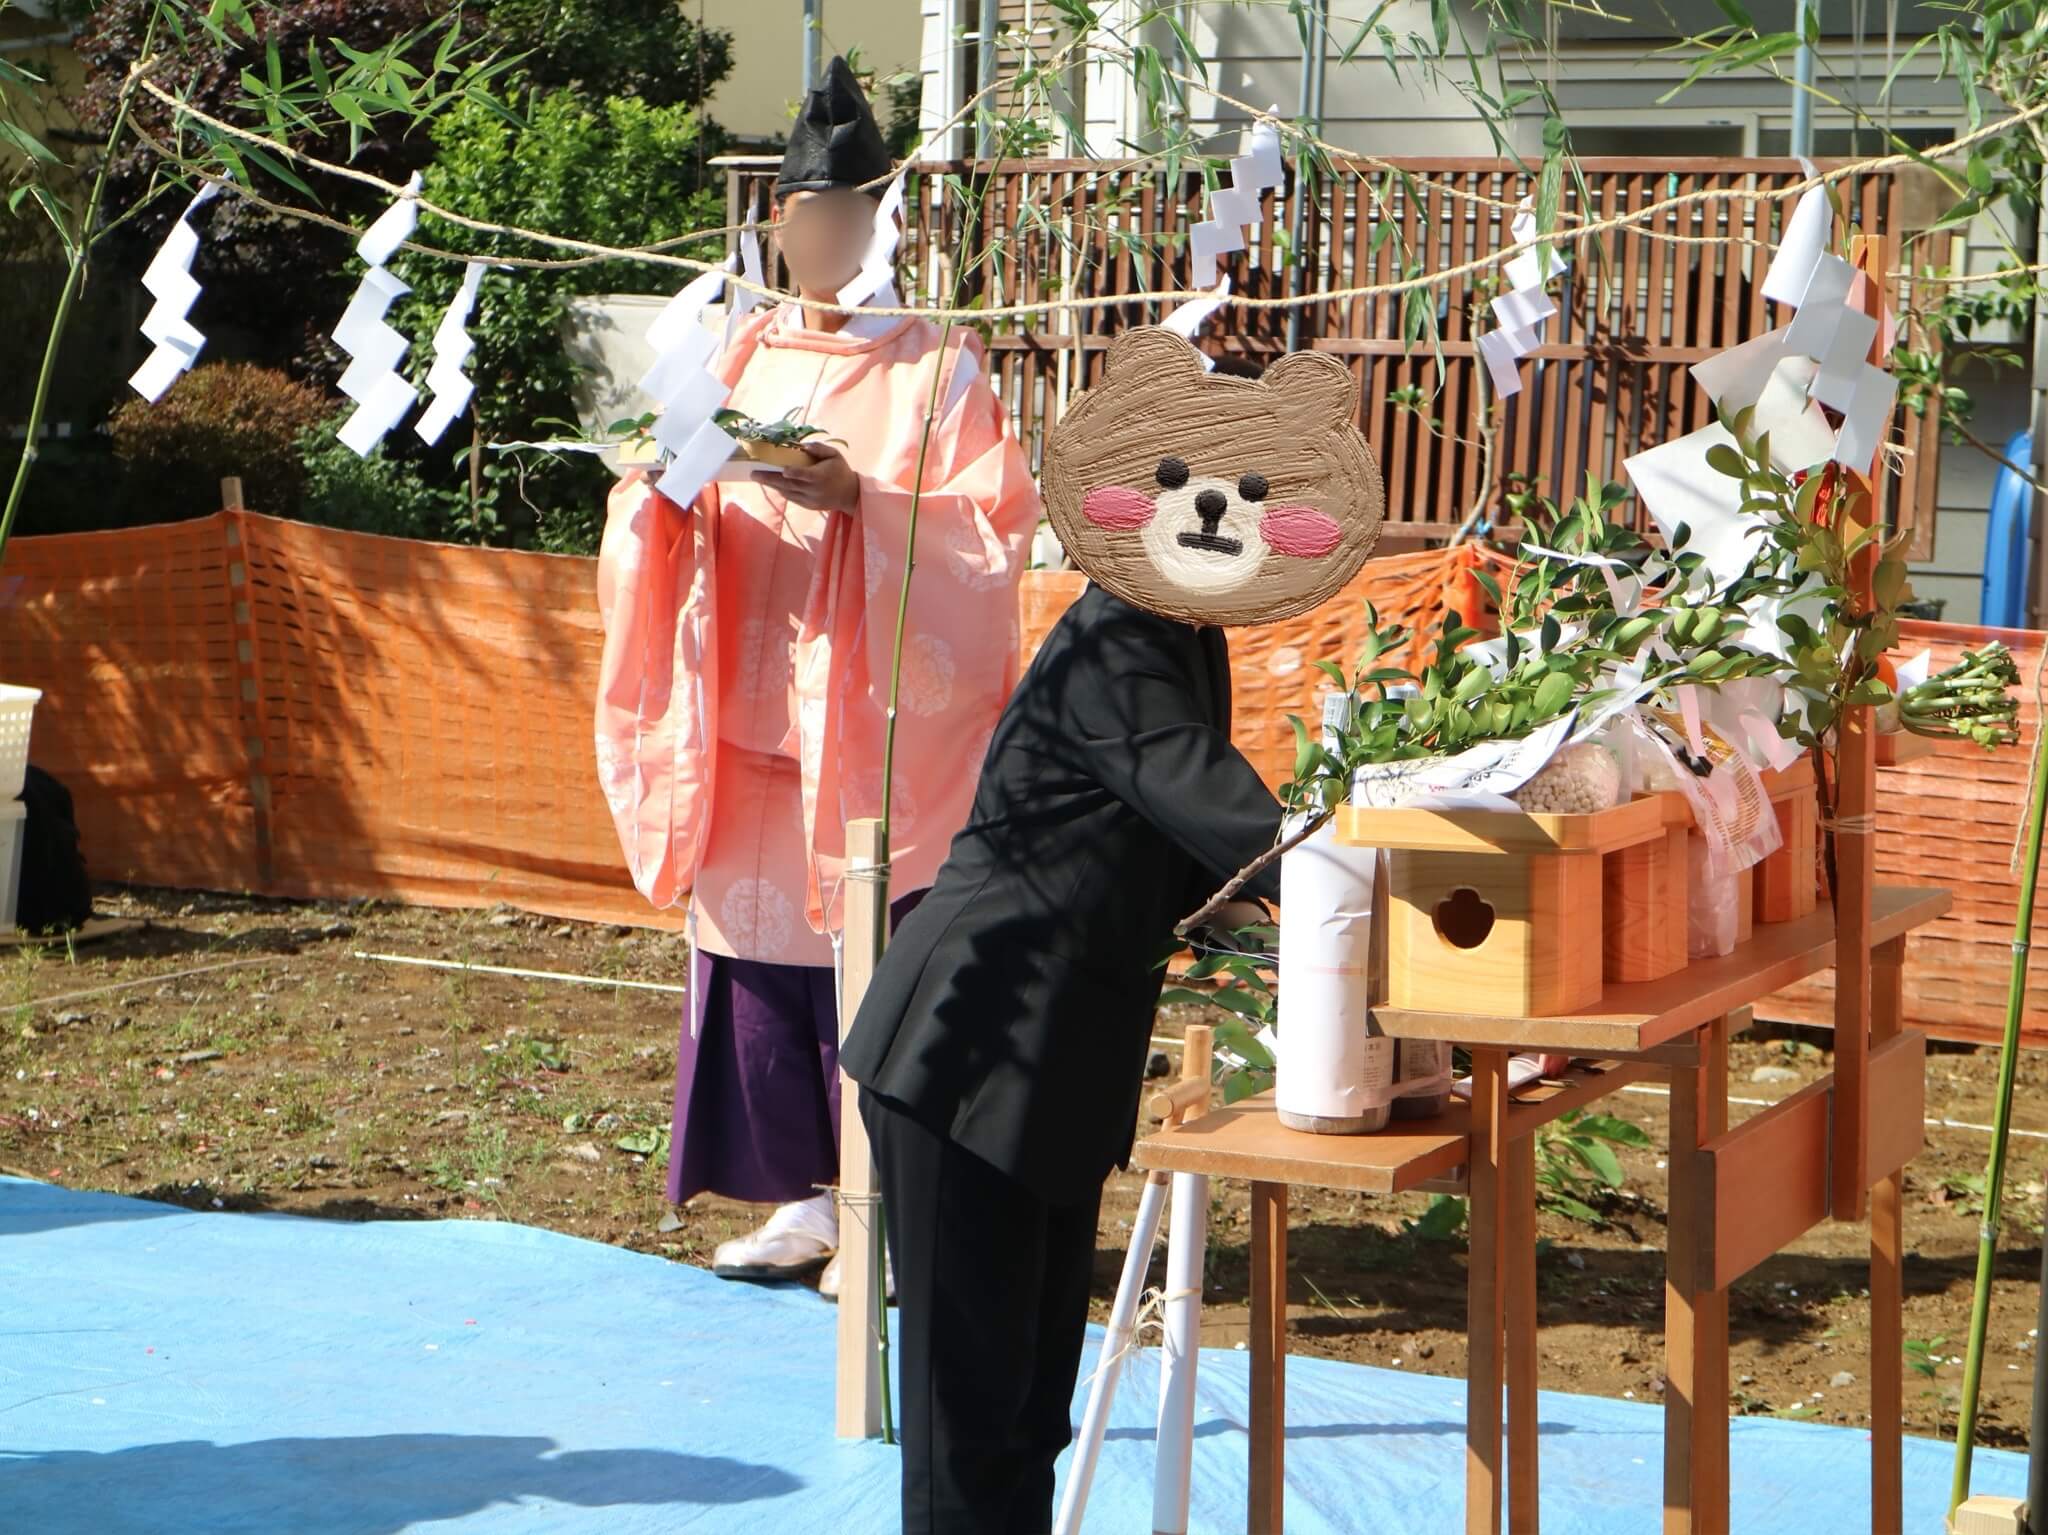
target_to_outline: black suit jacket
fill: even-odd
[[[1093,1197],[1111,1168],[1129,1160],[1149,1038],[1174,925],[1275,840],[1281,808],[1229,737],[1230,679],[1224,635],[1145,613],[1092,584],[1050,633],[995,730],[969,818],[926,898],[895,934],[871,983],[840,1058],[848,1074],[919,1121],[1056,1204]],[[1277,862],[1247,887],[1250,895],[1277,897]]]

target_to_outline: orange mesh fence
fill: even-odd
[[[89,863],[97,877],[302,897],[388,897],[442,905],[510,903],[552,914],[643,923],[679,920],[653,913],[631,888],[593,769],[591,718],[600,643],[592,561],[384,539],[228,511],[198,521],[112,533],[19,539],[7,551],[12,600],[0,630],[0,676],[46,690],[34,724],[34,758],[73,788]]]
[[[44,689],[34,728],[34,758],[73,789],[90,866],[103,879],[306,897],[381,897],[457,907],[505,902],[554,915],[671,926],[631,889],[594,773],[590,714],[601,642],[590,560],[389,540],[227,511],[192,522],[107,533],[16,540],[0,586],[0,678]],[[1881,774],[1879,873],[1888,882],[1948,885],[1956,912],[1911,941],[1907,1021],[1948,1037],[1992,1038],[2002,1018],[2017,883],[2007,871],[2038,714],[2031,688],[2043,635],[1907,624],[1908,646],[1933,645],[1937,667],[1992,636],[2006,640],[2027,678],[2022,746],[1990,755],[1964,744]],[[1510,562],[1468,547],[1375,559],[1335,600],[1290,623],[1232,631],[1236,739],[1270,783],[1289,776],[1295,751],[1289,713],[1313,726],[1324,681],[1315,660],[1352,664],[1365,637],[1365,602],[1415,635],[1401,661],[1411,663],[1451,603],[1470,598],[1468,567],[1483,562],[1505,581]],[[1083,586],[1078,574],[1031,572],[1021,595],[1026,659]],[[1831,990],[1823,979],[1773,998],[1769,1015],[1826,1024]],[[2048,1044],[2048,977],[2027,1017],[2029,1041]]]
[[[228,520],[219,518],[115,532],[14,540],[7,551],[0,622],[0,676],[44,690],[33,726],[33,759],[72,789],[90,865],[98,876],[199,888],[254,889],[259,830],[240,722],[242,718]]]

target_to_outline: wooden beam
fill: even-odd
[[[1841,1082],[1832,1074],[1804,1088],[1701,1147],[1703,1204],[1699,1226],[1698,1283],[1702,1289],[1722,1289],[1831,1214],[1833,1120]],[[1924,1144],[1924,1036],[1910,1031],[1888,1041],[1871,1055],[1865,1084],[1874,1113],[1866,1152],[1873,1170],[1894,1173]]]
[[[878,1187],[869,1142],[858,1108],[858,1086],[842,1073],[840,1143],[840,1289],[837,1307],[836,1435],[841,1438],[873,1438],[881,1432],[881,1388],[875,1328],[877,1258],[872,1217]],[[846,823],[849,876],[844,889],[844,948],[839,1024],[842,1042],[853,1021],[886,941],[888,898],[886,852],[879,819],[860,819]]]

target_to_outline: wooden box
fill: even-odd
[[[1763,774],[1783,837],[1783,845],[1755,867],[1753,899],[1755,920],[1764,923],[1784,922],[1808,915],[1817,907],[1818,816],[1812,761],[1807,757],[1785,769]]]
[[[1644,843],[1666,841],[1665,806],[1652,797],[1593,814],[1559,815],[1487,811],[1342,808],[1339,813],[1340,840],[1389,849],[1389,967],[1386,998],[1393,1008],[1530,1016],[1573,1011],[1599,1000],[1605,982],[1604,859],[1608,854]]]
[[[1604,978],[1609,981],[1635,982],[1656,980],[1682,969],[1687,962],[1688,837],[1693,815],[1682,794],[1670,791],[1649,796],[1661,805],[1663,834],[1604,854],[1603,906]]]

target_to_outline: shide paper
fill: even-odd
[[[704,307],[716,299],[726,282],[726,268],[715,268],[696,277],[668,301],[644,335],[657,360],[639,384],[662,407],[650,434],[667,460],[655,489],[678,505],[688,505],[736,450],[737,443],[712,419],[729,392],[711,366],[719,350],[719,341],[700,322]]]
[[[430,445],[438,441],[454,418],[467,408],[475,386],[462,369],[475,346],[466,329],[475,305],[478,289],[486,264],[472,261],[467,264],[460,288],[438,323],[433,338],[435,356],[426,378],[433,399],[414,427],[419,437]]]
[[[1265,192],[1284,186],[1284,170],[1277,127],[1262,119],[1252,127],[1247,152],[1230,160],[1230,185],[1209,193],[1208,218],[1194,225],[1189,234],[1190,282],[1193,287],[1208,290],[1218,282],[1218,262],[1223,256],[1246,249],[1246,228],[1256,231],[1261,222],[1261,200]]]
[[[206,340],[187,317],[202,288],[189,272],[200,241],[190,221],[195,212],[218,193],[218,184],[208,183],[195,194],[167,235],[141,281],[155,301],[139,329],[153,345],[153,350],[128,383],[151,404],[192,364]]]
[[[1210,293],[1185,301],[1161,319],[1161,327],[1191,341],[1199,330],[1227,299],[1232,282],[1226,273]],[[1215,361],[1206,353],[1199,353],[1204,371],[1213,371]]]
[[[901,236],[900,216],[904,207],[905,179],[910,162],[906,162],[889,184],[877,206],[870,243],[858,274],[837,293],[838,303],[850,307],[857,307],[868,303],[893,286],[895,259]]]
[[[1564,272],[1568,263],[1548,241],[1532,247],[1503,263],[1502,270],[1511,290],[1491,301],[1497,328],[1478,337],[1478,348],[1497,394],[1504,398],[1518,393],[1521,385],[1517,364],[1540,344],[1543,322],[1557,313],[1556,305],[1544,289],[1550,277]],[[1535,240],[1537,232],[1535,216],[1527,201],[1519,208],[1511,226],[1511,241],[1518,246]]]
[[[1799,306],[1827,244],[1832,221],[1827,189],[1818,185],[1804,192],[1783,227],[1781,240],[1765,277],[1763,291],[1765,298],[1786,305]]]
[[[417,400],[417,392],[396,369],[410,343],[384,319],[392,302],[411,290],[384,265],[416,227],[421,176],[415,172],[400,195],[358,240],[357,251],[369,266],[333,334],[334,341],[351,359],[337,386],[358,405],[336,435],[357,455],[366,457],[405,416]]]

